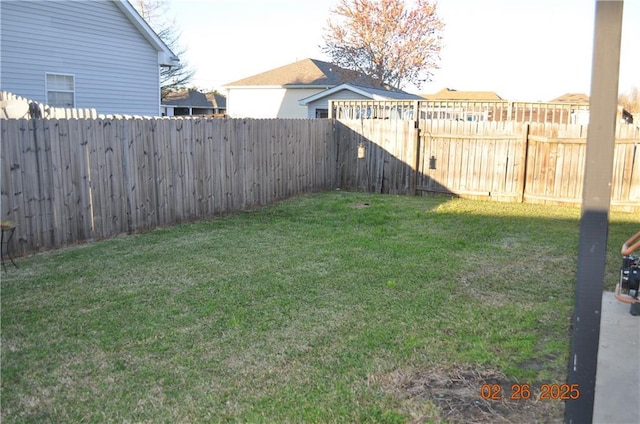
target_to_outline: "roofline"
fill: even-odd
[[[180,60],[179,57],[175,54],[155,32],[150,26],[140,15],[134,7],[130,4],[128,0],[112,0],[115,4],[125,15],[144,37],[158,52],[158,61],[159,65],[170,66],[177,66]]]
[[[375,95],[373,95],[356,86],[352,85],[348,83],[344,83],[315,94],[299,100],[299,106],[305,106],[312,102],[327,96],[342,90],[347,89],[361,95],[371,99],[375,99]]]
[[[324,89],[325,90],[334,87],[333,85],[321,84],[317,85],[313,84],[295,84],[273,85],[238,85],[228,84],[223,86],[223,88],[231,89],[232,88],[252,89],[259,88],[261,89],[266,88],[283,88],[288,89],[292,88],[296,89],[305,88]]]
[[[423,101],[417,98],[411,99],[410,98],[404,99],[400,99],[380,94],[380,90],[390,93],[399,93],[398,91],[386,90],[382,88],[361,86],[348,83],[344,83],[299,100],[299,106],[305,106],[312,102],[340,91],[346,89],[373,100],[412,101]],[[419,97],[421,97],[410,93],[402,92],[402,93]]]

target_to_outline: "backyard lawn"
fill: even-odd
[[[573,208],[471,201],[444,197],[403,197],[338,192],[302,196],[263,208],[21,258],[18,269],[9,266],[1,281],[1,410],[3,422],[275,422],[562,422],[563,402],[536,400],[541,384],[564,384],[569,353],[580,209]],[[608,243],[607,288],[612,291],[619,274],[621,244],[639,230],[640,216],[612,212]],[[513,383],[531,385],[531,398],[520,400],[484,400],[483,384],[499,384],[506,399]]]

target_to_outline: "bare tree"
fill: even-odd
[[[628,92],[624,93],[619,96],[619,104],[623,106],[626,110],[632,113],[640,113],[640,88],[634,87]]]
[[[131,0],[132,4],[140,14],[170,49],[180,58],[180,62],[177,66],[167,67],[162,67],[160,72],[161,92],[161,98],[164,99],[168,93],[174,91],[187,85],[194,76],[195,72],[184,59],[184,55],[186,50],[181,44],[179,40],[181,35],[178,30],[178,26],[174,18],[169,14],[167,2],[164,0]]]
[[[342,67],[359,71],[381,81],[381,84],[400,88],[410,83],[419,87],[424,83],[429,81],[438,65],[444,24],[437,15],[435,2],[428,0],[414,0],[414,9],[408,8],[406,0],[340,0],[338,6],[331,11],[336,20],[330,19],[325,30],[323,51],[329,55],[334,63]]]

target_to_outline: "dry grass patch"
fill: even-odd
[[[508,424],[515,423],[561,423],[564,409],[561,401],[542,401],[537,394],[526,400],[510,400],[511,386],[519,383],[510,379],[503,373],[497,370],[454,367],[449,369],[434,367],[426,371],[412,372],[395,371],[381,376],[368,376],[369,386],[380,388],[398,399],[406,415],[410,416],[412,422],[457,423],[471,424],[500,423]],[[482,399],[481,392],[483,385],[498,385],[505,389],[500,401]]]

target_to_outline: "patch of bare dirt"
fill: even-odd
[[[370,206],[370,203],[368,202],[354,202],[353,205],[353,207],[358,209],[365,208]]]
[[[387,392],[391,392],[401,400],[405,410],[414,423],[428,422],[477,424],[484,423],[563,423],[564,402],[540,400],[535,385],[531,384],[531,398],[517,400],[511,399],[513,381],[509,381],[502,373],[490,370],[476,370],[468,368],[458,368],[456,369],[432,369],[411,374],[407,374],[397,371],[387,375],[378,377],[370,377],[370,383],[378,383]],[[500,400],[484,399],[481,393],[484,384],[501,387]],[[424,405],[428,401],[438,409],[437,417],[432,414],[425,415]]]

